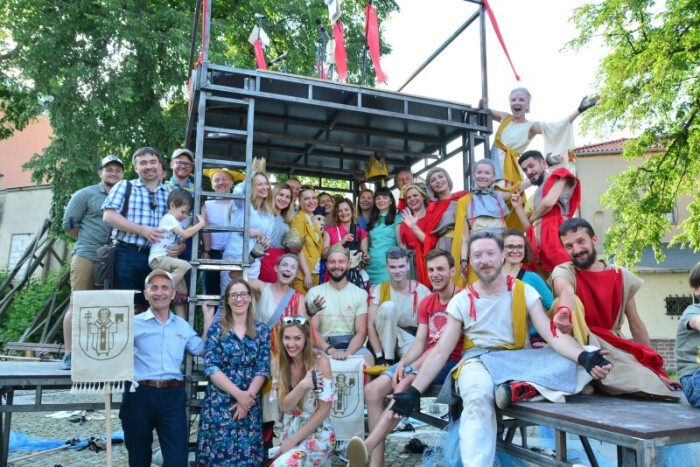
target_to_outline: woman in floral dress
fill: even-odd
[[[282,349],[272,364],[273,390],[270,394],[270,401],[277,400],[282,414],[283,433],[280,438],[281,443],[274,459],[273,467],[303,467],[330,466],[335,442],[335,437],[330,418],[331,403],[333,399],[332,376],[329,360],[320,353],[314,352],[311,338],[310,323],[306,318],[299,316],[284,318],[279,330]]]
[[[211,326],[205,350],[205,375],[209,377],[210,383],[207,388],[202,408],[197,450],[197,464],[204,466],[260,466],[264,462],[262,433],[261,402],[259,392],[269,374],[270,350],[270,334],[265,324],[255,322],[251,287],[242,279],[232,279],[225,291],[221,321]]]

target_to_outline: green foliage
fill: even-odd
[[[66,2],[54,0],[5,0],[0,7],[0,109],[5,115],[0,121],[0,138],[7,137],[11,128],[22,128],[39,110],[37,96],[50,96],[54,99],[46,105],[56,137],[42,155],[36,155],[24,168],[33,170],[33,181],[45,180],[53,185],[54,232],[59,234],[63,209],[71,194],[81,187],[96,183],[97,162],[107,154],[118,154],[127,162],[135,148],[148,145],[167,155],[183,144],[187,114],[188,67],[195,1],[153,0],[148,2],[115,0]],[[273,41],[265,52],[268,60],[288,51],[287,68],[292,73],[312,75],[315,62],[315,42],[319,32],[314,20],[318,17],[328,24],[327,10],[323,1],[222,0],[213,3],[210,59],[213,63],[244,68],[255,68],[254,53],[247,39],[255,23],[254,13],[265,13],[264,29]],[[364,0],[348,0],[342,4],[350,82],[358,83],[364,37]],[[397,6],[394,0],[375,0],[374,5],[381,23]],[[390,48],[384,44],[382,51],[387,54]]]
[[[44,282],[33,278],[24,288],[15,294],[13,302],[0,323],[0,342],[13,342],[18,340],[29,327],[36,315],[55,293],[57,294],[56,301],[57,305],[70,294],[70,286],[68,281],[61,290],[57,290],[59,280],[68,268],[70,264],[66,263],[60,270],[51,271]],[[29,338],[29,342],[37,342],[41,335],[40,331]]]
[[[614,210],[614,223],[607,233],[604,247],[607,255],[615,254],[615,262],[633,268],[641,258],[642,250],[651,244],[658,260],[664,259],[659,247],[663,237],[672,227],[666,216],[681,195],[691,195],[694,199],[689,209],[691,216],[680,225],[682,232],[671,241],[700,250],[700,146],[700,126],[698,116],[700,109],[700,3],[693,0],[667,0],[663,10],[651,0],[606,0],[595,4],[587,4],[575,10],[573,19],[581,33],[568,45],[575,50],[587,44],[595,37],[602,37],[603,43],[612,52],[600,62],[597,81],[602,96],[598,105],[589,111],[583,127],[603,132],[628,130],[642,134],[624,148],[623,157],[640,164],[613,178],[611,187],[601,200],[604,206]],[[648,147],[665,147],[665,151],[646,156]]]

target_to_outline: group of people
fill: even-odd
[[[248,250],[257,250],[245,281],[234,271],[205,271],[201,277],[205,294],[222,296],[221,311],[204,304],[204,333],[200,339],[184,319],[184,309],[169,309],[186,302],[185,277],[189,269],[188,238],[205,225],[243,226],[245,207],[241,199],[207,200],[202,213],[193,223],[192,152],[176,150],[170,165],[174,176],[164,185],[162,157],[152,148],[138,149],[132,159],[137,180],[123,182],[123,163],[113,155],[101,161],[100,184],[77,192],[67,207],[64,227],[77,241],[71,266],[73,290],[92,287],[87,270],[91,257],[110,232],[116,244],[115,289],[146,289],[137,302],[148,309],[135,319],[135,392],[126,391],[121,413],[131,465],[149,465],[153,427],[158,433],[166,463],[183,466],[186,454],[185,403],[181,364],[184,351],[204,356],[204,369],[209,381],[201,415],[197,453],[198,464],[261,465],[272,443],[275,420],[283,421],[279,447],[270,451],[274,465],[329,465],[335,439],[329,413],[334,394],[330,361],[360,355],[373,379],[364,387],[370,429],[367,439],[353,438],[347,446],[350,465],[383,465],[385,438],[401,417],[409,416],[422,392],[432,385],[443,385],[444,400],[462,399],[460,446],[464,465],[492,465],[496,443],[496,408],[537,395],[557,402],[595,380],[597,389],[610,394],[644,394],[668,400],[679,400],[672,390],[679,386],[662,371],[663,359],[651,348],[648,333],[637,312],[634,297],[642,281],[625,269],[596,258],[596,236],[588,221],[573,217],[581,198],[581,183],[567,166],[570,154],[524,151],[536,133],[555,141],[568,131],[574,119],[598,100],[585,98],[577,110],[558,124],[526,121],[531,95],[521,87],[511,92],[511,113],[490,111],[501,122],[491,156],[471,166],[474,189],[455,192],[449,173],[440,167],[429,170],[422,185],[406,167],[393,174],[398,197],[387,187],[360,190],[355,204],[348,198],[321,193],[293,178],[272,186],[263,166],[256,164],[250,178],[249,245],[244,249],[242,232],[203,232],[203,258],[241,261]],[[215,192],[227,193],[244,175],[224,168],[205,170]],[[620,333],[626,317],[633,340]],[[525,198],[524,189],[536,185],[535,195]],[[232,191],[243,195],[246,183],[238,183]]]

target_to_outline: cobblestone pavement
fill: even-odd
[[[106,433],[105,420],[89,420],[82,424],[72,423],[65,418],[55,419],[45,417],[52,412],[25,412],[12,415],[12,430],[22,432],[30,436],[40,438],[66,440],[74,438],[85,439]],[[102,466],[106,465],[106,452],[102,451],[98,453],[87,450],[64,449],[60,451],[37,455],[26,460],[13,462],[11,461],[36,452],[11,452],[9,456],[10,463],[15,467]],[[384,465],[390,466],[399,465],[403,467],[422,466],[421,455],[404,453],[404,447],[412,437],[416,437],[430,446],[438,434],[438,430],[429,426],[416,426],[416,433],[400,432],[391,434],[388,439]],[[43,395],[44,403],[67,403],[79,397],[82,402],[101,402],[105,399],[101,396],[73,396],[67,391],[46,391]],[[127,466],[127,450],[121,443],[113,447],[112,457],[114,466]],[[33,403],[33,391],[16,391],[15,396],[15,403]],[[112,431],[116,432],[122,427],[116,410],[112,410]],[[346,466],[344,462],[334,456],[332,467]],[[431,399],[423,399],[424,410],[428,409],[431,403]],[[115,403],[121,399],[121,395],[114,395]],[[191,441],[196,441],[196,431],[191,435]],[[104,415],[105,411],[98,411],[98,415]],[[154,450],[158,445],[154,443]]]

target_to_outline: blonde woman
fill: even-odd
[[[275,283],[277,280],[277,274],[275,271],[275,266],[279,258],[287,252],[282,244],[283,235],[289,230],[289,224],[294,217],[295,213],[292,205],[293,195],[293,188],[284,182],[276,184],[273,190],[273,204],[274,224],[270,241],[270,246],[266,251],[266,255],[261,260],[261,267],[258,279],[268,283]]]
[[[330,417],[331,402],[334,400],[331,369],[329,359],[313,350],[310,323],[306,318],[299,316],[284,317],[279,328],[279,340],[282,344],[282,349],[272,363],[273,389],[269,400],[278,402],[280,410],[283,414],[282,420],[283,430],[280,439],[281,443],[274,456],[274,467],[296,466],[330,466],[335,442],[335,438]]]
[[[269,180],[266,174],[262,172],[255,172],[251,178],[251,206],[249,220],[249,248],[253,248],[256,242],[268,244],[275,225],[272,192]],[[228,243],[224,251],[223,260],[241,261],[243,256],[243,234],[239,232],[232,232]],[[231,219],[231,225],[240,227],[244,226],[244,200],[234,200],[234,208]],[[248,271],[248,278],[257,279],[259,275],[261,262],[259,257],[253,262]],[[221,271],[221,287],[223,291],[233,275],[227,271]],[[240,182],[234,189],[234,194],[244,194],[245,184]]]

